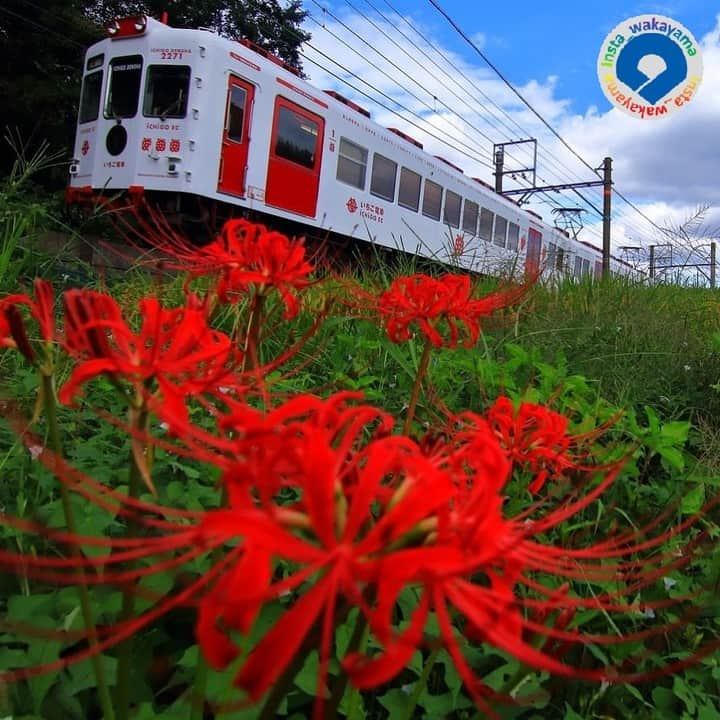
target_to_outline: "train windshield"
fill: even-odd
[[[148,117],[158,117],[163,121],[169,118],[185,118],[187,110],[187,102],[190,80],[190,66],[160,65],[151,65],[148,69],[143,106],[143,116]]]
[[[133,55],[115,58],[110,61],[110,76],[105,113],[105,117],[118,118],[130,118],[136,115],[138,106],[143,60],[141,55]]]
[[[101,90],[103,75],[103,71],[99,70],[88,74],[84,77],[82,86],[80,103],[79,120],[80,124],[97,120],[99,112],[101,95]]]

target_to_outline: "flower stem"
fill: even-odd
[[[133,639],[131,635],[118,646],[118,657],[116,694],[118,711],[117,716],[118,720],[129,720],[132,666]],[[128,476],[128,497],[135,499],[139,496],[141,487],[142,473],[132,449],[130,455],[130,464]],[[122,604],[120,614],[120,623],[132,619],[135,609],[135,595],[134,588],[126,585],[123,589]],[[148,416],[147,410],[143,407],[138,410],[131,411],[131,416],[134,420],[134,429],[139,433],[145,432],[147,426]],[[139,525],[130,517],[127,522],[125,535],[128,539],[137,535]],[[134,435],[131,442],[135,442]]]
[[[326,704],[324,717],[331,718],[337,717],[338,709],[347,688],[349,677],[347,673],[341,668],[340,673],[333,685],[331,696]],[[368,627],[367,618],[360,610],[348,643],[346,654],[357,651],[366,644],[368,632]],[[349,710],[346,716],[351,719],[352,715]],[[353,689],[353,695],[358,694]],[[352,700],[354,705],[355,697]]]
[[[260,337],[260,332],[263,316],[265,296],[257,294],[253,296],[249,314],[247,330],[243,349],[244,355],[242,366],[242,371],[253,370],[258,367],[258,360]]]
[[[62,446],[57,418],[57,407],[54,383],[52,374],[41,372],[42,391],[49,436],[51,446],[57,458],[62,457]],[[105,720],[115,720],[113,705],[102,662],[102,656],[98,653],[92,653],[91,661],[100,704]],[[94,618],[88,588],[84,580],[84,574],[81,568],[78,572],[79,579],[77,587],[79,596],[81,612],[87,634],[89,647],[93,648],[98,642]],[[60,481],[59,488],[66,526],[70,534],[76,535],[77,529],[69,490],[64,483]],[[81,553],[78,547],[70,544],[69,551],[73,557],[79,557]]]
[[[399,720],[412,720],[416,708],[422,693],[427,686],[428,679],[437,659],[437,657],[442,648],[441,646],[437,646],[430,654],[424,664],[422,672],[415,684],[404,712]]]
[[[406,416],[404,427],[404,434],[408,436],[411,426],[418,400],[421,386],[428,367],[432,346],[429,340],[426,340],[418,367]]]

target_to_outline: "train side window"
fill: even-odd
[[[509,223],[508,232],[507,247],[512,250],[518,250],[519,244],[519,226],[514,223]]]
[[[105,111],[105,116],[109,118],[130,118],[136,115],[138,107],[143,63],[142,55],[133,55],[113,58],[109,64],[110,73]]]
[[[546,259],[546,267],[550,269],[555,269],[557,247],[555,243],[549,242]]]
[[[99,113],[103,75],[103,70],[90,73],[84,77],[82,86],[80,103],[79,120],[80,124],[97,120]]]
[[[143,106],[143,116],[148,117],[157,117],[164,121],[168,118],[184,118],[187,113],[187,104],[191,72],[189,66],[166,65],[152,65],[148,67]]]
[[[439,221],[441,214],[442,198],[443,190],[442,186],[432,181],[426,179],[424,189],[422,210],[423,215]]]
[[[582,262],[582,276],[586,276],[590,274],[590,261],[587,259],[583,259]]]
[[[479,208],[478,204],[472,201],[466,199],[464,204],[463,213],[463,219],[462,226],[464,231],[475,235],[477,231]]]
[[[398,203],[400,206],[411,210],[417,212],[419,208],[421,181],[421,176],[417,173],[404,167],[401,168],[398,196]]]
[[[479,237],[484,240],[490,242],[492,239],[492,234],[494,217],[493,213],[485,208],[482,208],[480,214],[479,233]]]
[[[557,246],[556,264],[556,268],[558,271],[565,272],[565,253],[564,248]]]
[[[507,226],[508,222],[506,219],[498,215],[496,217],[493,238],[493,243],[501,247],[505,247],[506,243]]]
[[[395,200],[395,190],[397,174],[397,163],[375,152],[373,160],[370,190],[371,194],[382,198],[391,202]]]
[[[582,277],[582,258],[576,255],[574,265],[574,276],[578,279]]]
[[[340,181],[362,190],[364,189],[366,177],[368,154],[368,150],[350,141],[343,137],[341,137],[339,145],[337,172],[336,177]]]
[[[448,190],[446,193],[444,215],[444,223],[448,224],[452,227],[459,227],[460,223],[460,215],[462,199],[460,195],[452,191]]]
[[[315,165],[317,140],[319,131],[318,123],[280,104],[278,108],[278,119],[276,144],[274,149],[275,155],[308,168],[313,169]]]

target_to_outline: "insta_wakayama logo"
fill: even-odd
[[[658,15],[641,15],[623,21],[608,34],[599,53],[597,67],[599,80],[604,93],[614,106],[636,118],[643,119],[667,116],[687,105],[694,97],[702,79],[703,66],[699,45],[690,31],[677,21]]]

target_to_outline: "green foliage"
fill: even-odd
[[[714,295],[701,291],[636,288],[620,283],[603,287],[571,286],[557,292],[538,288],[527,305],[488,325],[478,347],[434,354],[414,430],[418,436],[435,431],[446,421],[445,408],[484,411],[501,392],[516,400],[547,404],[571,418],[571,432],[582,435],[614,419],[614,424],[592,444],[599,461],[627,460],[612,490],[553,541],[563,542],[572,535],[601,536],[619,522],[641,527],[666,510],[678,522],[699,511],[718,486],[720,442],[716,395],[709,389],[720,377],[716,346],[710,340],[719,331]],[[642,720],[707,720],[720,714],[720,664],[712,655],[696,666],[636,687],[581,684],[527,670],[511,657],[457,635],[462,651],[490,687],[515,699],[516,705],[497,705],[502,719],[638,718]],[[272,377],[274,392],[350,389],[362,391],[367,399],[400,416],[411,389],[422,348],[420,339],[394,345],[374,322],[338,316],[326,321],[293,361],[292,372]],[[198,649],[193,640],[193,609],[180,609],[139,635],[133,684],[136,720],[187,718]],[[398,679],[372,694],[346,693],[339,710],[342,717],[357,719],[414,718],[470,720],[476,713],[447,653],[439,652],[416,699],[413,695],[431,652],[416,653]],[[118,491],[127,485],[128,438],[94,411],[99,407],[120,418],[124,408],[110,382],[98,381],[88,389],[82,409],[62,412],[70,462]],[[11,687],[5,699],[0,692],[0,716],[54,720],[96,717],[97,709],[88,662]],[[62,516],[55,482],[23,448],[6,425],[0,423],[0,505],[16,515],[61,527]],[[0,612],[9,622],[29,622],[50,629],[80,627],[82,623],[73,589],[52,592],[19,579],[0,576]],[[200,463],[156,449],[152,462],[159,502],[196,510],[217,506],[217,476]],[[656,663],[678,660],[720,631],[718,603],[691,622],[680,642],[668,639],[648,648],[639,670],[651,670]],[[700,593],[720,576],[720,564],[709,555],[670,577],[648,600],[659,601]],[[176,277],[161,281],[137,270],[109,283],[109,290],[129,309],[150,291],[166,301],[178,302],[182,285]],[[53,638],[18,644],[0,628],[0,667],[23,667],[58,658],[70,645]],[[309,717],[316,689],[317,653],[310,653],[278,715],[290,719]],[[29,417],[34,405],[34,374],[7,355],[0,358],[6,379],[2,391],[19,399]],[[82,532],[114,536],[123,532],[124,521],[78,500],[74,508]],[[313,325],[311,312],[290,327],[270,306],[276,329],[262,351],[271,357],[289,346]],[[90,591],[98,622],[111,624],[120,614],[120,594],[98,587]],[[567,660],[581,667],[598,658],[621,665],[629,650],[589,644]],[[220,703],[237,699],[230,689],[235,667],[208,676],[208,695]],[[144,579],[141,590],[161,596],[176,593],[182,579],[167,572]],[[629,634],[656,622],[678,619],[677,610],[657,610],[657,619],[648,615],[617,621],[619,633]],[[243,648],[247,649],[283,612],[283,599],[264,608]],[[320,308],[332,290],[319,286],[307,290],[306,305]],[[356,620],[352,613],[336,636],[340,651],[347,647]],[[0,545],[12,548],[25,541],[19,533],[3,527]],[[607,618],[594,609],[581,619],[607,632]],[[415,598],[400,597],[401,626],[408,621]],[[520,482],[509,491],[508,513],[522,504]],[[115,683],[115,657],[110,653],[102,657],[110,683]],[[210,560],[199,559],[187,567],[192,578],[206,571]],[[703,529],[717,542],[718,527],[708,517]],[[25,205],[6,202],[18,218],[25,218]],[[230,717],[256,718],[258,710],[239,710]],[[229,311],[220,324],[230,329],[238,318]],[[388,282],[387,270],[371,278],[374,286]],[[195,422],[210,422],[201,409],[193,408]],[[150,432],[164,437],[156,422]],[[340,672],[333,662],[330,681]]]

